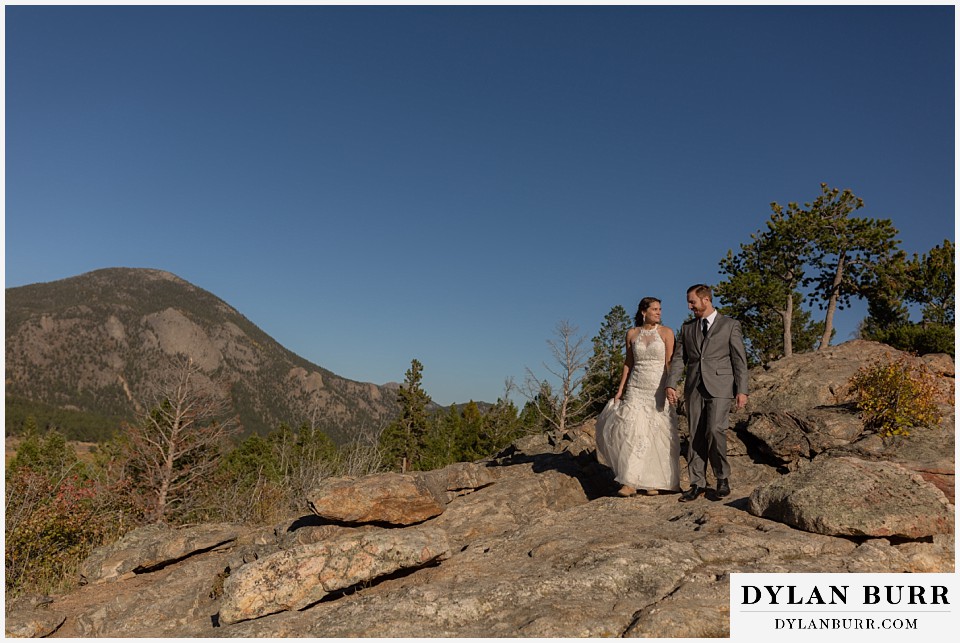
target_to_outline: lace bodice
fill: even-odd
[[[627,390],[624,394],[631,393],[630,388],[650,396],[659,389],[665,370],[665,353],[666,347],[659,333],[658,326],[650,330],[640,329],[639,333],[632,343],[631,348],[633,356],[634,364],[627,382]]]

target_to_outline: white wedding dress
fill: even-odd
[[[641,330],[631,346],[634,362],[620,402],[610,401],[600,415],[596,425],[597,452],[601,462],[612,468],[618,483],[638,489],[679,491],[679,435],[676,411],[665,399],[665,344],[655,328],[651,330]]]

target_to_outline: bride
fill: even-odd
[[[636,326],[628,331],[626,338],[626,359],[618,391],[599,416],[596,427],[597,452],[603,462],[613,469],[617,482],[623,485],[617,493],[621,496],[633,496],[641,489],[654,496],[660,490],[679,491],[679,435],[676,411],[665,399],[664,379],[674,348],[674,333],[668,328],[660,325],[662,313],[660,299],[645,297],[640,302],[635,319]]]

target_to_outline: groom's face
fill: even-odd
[[[711,299],[698,297],[695,292],[690,292],[687,296],[688,307],[693,313],[695,317],[699,319],[709,315],[711,307]]]

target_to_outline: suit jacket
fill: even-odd
[[[701,319],[689,320],[681,326],[676,347],[671,362],[665,387],[675,388],[686,365],[687,369],[685,388],[687,395],[702,382],[709,396],[716,398],[734,398],[738,394],[748,394],[748,372],[746,355],[740,323],[734,319],[718,313],[701,346],[702,333],[700,329]]]

